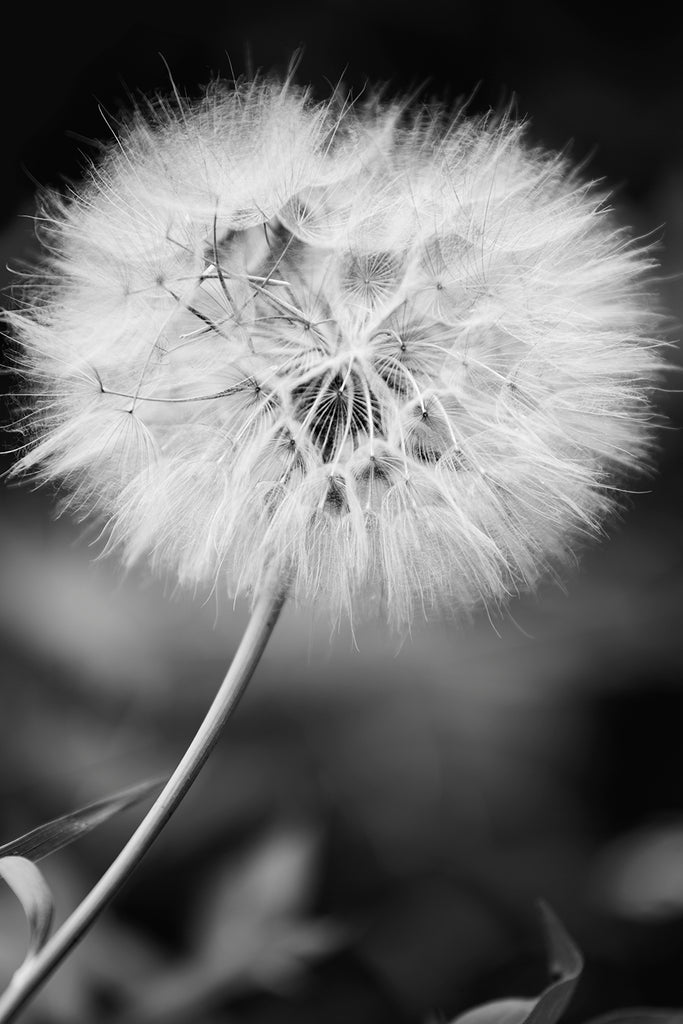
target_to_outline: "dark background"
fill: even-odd
[[[622,1005],[683,1006],[683,640],[681,376],[673,367],[658,406],[666,418],[652,479],[636,481],[626,512],[565,576],[565,590],[550,585],[516,602],[494,627],[483,614],[469,627],[420,623],[401,645],[378,624],[357,624],[356,638],[311,623],[307,609],[288,610],[239,713],[186,803],[119,900],[26,1016],[26,1021],[206,1022],[398,1024],[450,1018],[483,1000],[538,993],[546,980],[535,899],[549,900],[585,954],[587,966],[566,1020],[574,1022]],[[591,177],[607,179],[622,219],[656,242],[675,368],[683,307],[683,34],[661,4],[607,12],[598,5],[340,1],[92,9],[86,20],[58,10],[15,9],[0,63],[3,115],[0,262],[14,264],[35,252],[30,218],[36,183],[54,186],[78,176],[83,154],[109,135],[99,106],[116,116],[137,92],[169,91],[168,66],[179,89],[192,93],[213,75],[284,69],[303,46],[297,78],[322,97],[341,79],[357,93],[368,81],[469,103],[473,113],[512,103],[537,142],[567,150]],[[0,842],[74,806],[172,768],[216,687],[246,619],[245,607],[172,596],[142,575],[124,578],[70,521],[53,521],[53,495],[8,485],[0,498]],[[141,815],[135,809],[43,863],[62,918],[104,868]],[[7,978],[23,956],[22,912],[5,889],[0,894],[0,978]]]

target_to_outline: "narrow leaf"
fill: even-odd
[[[550,972],[557,975],[557,980],[550,984],[537,999],[536,1003],[526,1020],[525,1024],[556,1024],[567,1006],[574,992],[583,967],[583,957],[557,917],[548,905],[541,901],[540,906],[546,939]]]
[[[539,906],[546,938],[549,971],[564,980],[577,980],[583,968],[583,958],[579,950],[550,906],[541,900]]]
[[[557,1024],[572,996],[583,967],[583,957],[555,914],[548,905],[541,901],[539,905],[545,934],[550,973],[556,977],[536,999],[512,998],[487,1003],[473,1008],[456,1018],[451,1024]],[[601,1022],[603,1024],[683,1024],[679,1021],[626,1019],[622,1021]]]
[[[27,920],[29,931],[29,938],[25,962],[35,956],[40,950],[49,936],[54,908],[51,892],[41,872],[30,860],[16,856],[0,857],[0,875],[10,887],[21,903]]]
[[[162,786],[165,780],[156,779],[141,783],[50,821],[0,847],[0,857],[23,857],[35,862],[63,848],[123,810],[134,805]]]

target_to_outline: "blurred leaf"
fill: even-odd
[[[205,892],[206,900],[199,935],[210,945],[213,938],[207,938],[206,924],[211,932],[234,929],[230,922],[237,920],[262,921],[294,917],[308,905],[312,890],[318,851],[318,838],[313,829],[302,827],[275,827],[258,837],[240,858],[221,865]]]
[[[14,857],[25,858],[35,862],[63,848],[90,831],[121,811],[136,804],[162,785],[164,780],[157,779],[144,782],[45,823],[20,837],[0,847],[0,857]]]
[[[205,890],[203,908],[197,917],[197,937],[203,961],[220,964],[225,976],[228,970],[235,979],[247,978],[258,986],[280,988],[297,977],[308,961],[340,946],[341,929],[330,922],[312,920],[305,915],[312,897],[318,851],[318,836],[313,828],[292,826],[274,828],[256,841],[241,862],[223,867]]]
[[[131,1007],[121,1016],[119,1024],[180,1024],[199,1017],[228,998],[261,989],[281,990],[292,986],[312,960],[337,950],[347,937],[342,928],[330,921],[315,919],[305,915],[310,903],[318,853],[318,836],[312,828],[279,827],[258,838],[239,861],[221,865],[212,875],[203,879],[196,906],[192,938],[193,952],[189,959],[146,979]]]
[[[683,1024],[683,1009],[642,1008],[632,1007],[609,1012],[592,1019],[585,1024]]]
[[[644,920],[660,920],[680,916],[683,912],[683,821],[674,821],[666,824],[651,823],[630,832],[611,842],[599,858],[595,871],[595,885],[600,899],[613,912],[632,918]]]
[[[497,1000],[480,1006],[468,1011],[456,1018],[453,1024],[523,1024],[536,1003],[535,999],[510,998],[502,1000]]]
[[[535,999],[511,998],[483,1004],[468,1011],[454,1020],[451,1024],[556,1024],[570,1001],[583,967],[583,959],[578,949],[551,908],[541,900],[539,904],[545,933],[550,973],[558,977]],[[644,1020],[642,1024],[658,1024]],[[623,1024],[641,1024],[637,1021],[629,1022]]]
[[[31,861],[19,856],[0,857],[0,875],[10,887],[21,903],[26,917],[29,929],[29,939],[24,963],[35,956],[40,950],[49,936],[54,908],[51,892],[41,872]]]

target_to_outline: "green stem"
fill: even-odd
[[[37,955],[26,962],[16,971],[9,985],[0,998],[0,1024],[8,1024],[51,975],[61,962],[80,940],[128,879],[144,855],[166,824],[191,786],[216,743],[226,722],[234,710],[256,667],[281,612],[286,596],[285,587],[263,595],[256,604],[250,621],[221,686],[208,712],[186,752],[160,795],[130,839],[103,876]]]

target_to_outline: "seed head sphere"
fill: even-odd
[[[472,118],[428,105],[413,112],[397,102],[313,102],[304,90],[265,78],[236,84],[212,83],[199,101],[157,99],[137,109],[71,195],[46,197],[38,221],[46,251],[42,276],[29,284],[14,319],[19,368],[27,383],[26,448],[17,470],[62,483],[70,511],[104,518],[109,544],[131,563],[144,556],[185,585],[258,593],[273,573],[287,580],[297,598],[328,603],[336,616],[370,593],[398,626],[428,607],[467,610],[482,602],[497,605],[567,557],[581,534],[594,534],[614,504],[621,475],[642,463],[650,441],[649,391],[659,363],[656,322],[644,282],[651,260],[614,225],[602,195],[571,172],[564,158],[529,146],[523,126],[505,116]]]

